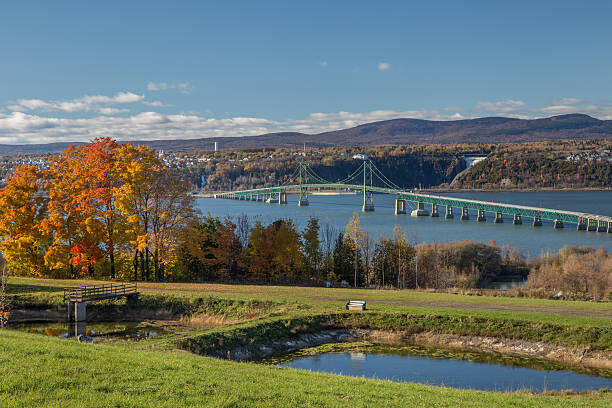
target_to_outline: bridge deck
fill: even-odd
[[[612,224],[612,217],[608,216],[564,210],[519,205],[475,200],[419,193],[375,186],[365,186],[366,191],[396,195],[398,199],[416,202],[476,210],[502,214],[538,218],[552,221],[557,220],[574,224],[587,223],[591,221],[600,221]],[[276,187],[246,190],[215,194],[216,198],[232,198],[249,197],[261,195],[272,195],[283,192],[306,189],[323,189],[364,190],[364,185],[331,183],[323,184],[295,184]]]
[[[137,286],[135,283],[131,284],[115,284],[93,285],[89,285],[64,288],[64,301],[73,302],[82,302],[134,296],[138,295]]]

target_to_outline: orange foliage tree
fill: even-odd
[[[44,176],[33,166],[24,165],[16,168],[15,173],[7,182],[7,186],[0,190],[0,248],[12,272],[16,274],[30,274],[40,276],[45,272],[44,255],[50,241],[50,236],[41,225],[46,216],[47,200],[42,190]]]

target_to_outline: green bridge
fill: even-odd
[[[304,206],[309,205],[308,196],[316,191],[358,191],[363,193],[362,212],[374,211],[374,193],[395,195],[395,214],[407,214],[407,202],[415,208],[410,215],[440,217],[439,207],[445,207],[444,216],[447,220],[455,217],[453,208],[460,210],[460,220],[470,220],[470,212],[476,212],[476,221],[485,223],[487,212],[494,215],[493,223],[504,223],[504,215],[511,217],[514,225],[522,224],[524,217],[530,218],[534,227],[542,226],[542,220],[551,220],[554,228],[564,228],[565,223],[575,224],[578,230],[612,233],[612,217],[600,215],[570,211],[475,200],[427,194],[403,190],[393,183],[379,171],[371,161],[365,160],[359,168],[346,178],[335,182],[329,182],[316,174],[306,164],[301,164],[285,184],[274,187],[217,193],[214,198],[257,201],[269,203],[287,204],[287,195],[294,192],[298,197],[297,205]]]

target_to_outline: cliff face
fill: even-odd
[[[459,156],[450,155],[442,156],[427,156],[412,154],[397,156],[390,156],[372,159],[377,168],[392,182],[401,187],[408,189],[419,186],[426,187],[436,186],[443,183],[450,183],[456,175],[466,168],[465,161]],[[237,165],[232,171],[224,173],[223,177],[210,178],[206,189],[215,190],[229,189],[230,183],[233,189],[244,189],[278,185],[279,180],[285,180],[292,175],[295,170],[295,166],[273,167],[264,167],[244,169],[241,165]],[[361,162],[351,159],[335,159],[332,164],[314,163],[309,164],[313,171],[321,177],[331,182],[337,181],[345,178],[357,169]],[[190,178],[195,183],[200,185],[201,174],[193,173]],[[362,180],[355,180],[359,185]]]
[[[372,160],[378,169],[392,182],[403,188],[411,188],[419,186],[426,187],[436,186],[443,183],[450,183],[455,177],[459,173],[466,168],[465,162],[461,157],[455,156],[434,157],[430,156],[408,155],[403,156],[396,156],[381,158],[373,158]],[[334,166],[322,166],[324,165],[313,166],[313,170],[318,174],[328,180],[337,180],[345,177],[355,169],[355,160],[345,160],[347,161],[336,162]]]

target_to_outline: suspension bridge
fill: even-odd
[[[309,195],[315,192],[332,190],[361,192],[363,196],[362,212],[374,211],[374,194],[395,194],[395,215],[406,214],[410,205],[410,215],[418,217],[423,216],[440,217],[439,207],[444,207],[446,220],[454,218],[454,209],[460,210],[459,219],[466,222],[471,216],[476,215],[476,222],[487,222],[487,213],[494,216],[493,223],[504,223],[504,216],[511,217],[513,225],[523,224],[523,218],[531,219],[532,227],[541,227],[543,220],[551,221],[555,229],[564,228],[565,224],[575,224],[577,230],[612,233],[612,217],[579,212],[459,198],[421,193],[402,189],[390,180],[369,160],[364,160],[358,169],[343,179],[336,181],[329,181],[316,174],[307,164],[301,163],[291,176],[281,185],[273,187],[234,191],[214,194],[214,198],[254,201],[269,203],[287,204],[287,194],[295,194],[298,198],[297,205],[302,206],[309,205]]]

